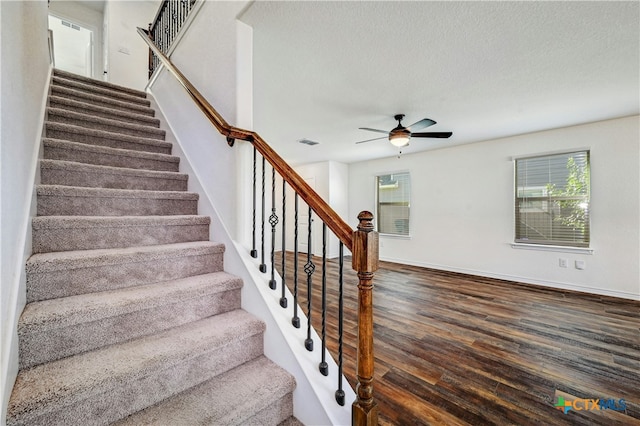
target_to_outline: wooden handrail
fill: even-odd
[[[359,280],[358,289],[358,330],[356,399],[352,406],[352,424],[359,426],[377,426],[378,408],[373,396],[374,357],[373,348],[373,281],[374,273],[378,268],[378,233],[374,231],[373,215],[365,210],[358,215],[359,225],[355,231],[307,184],[304,179],[269,146],[257,133],[229,125],[204,97],[175,66],[167,56],[161,52],[143,29],[137,28],[138,32],[148,45],[150,49],[176,78],[199,108],[222,135],[226,137],[228,144],[232,147],[236,139],[250,142],[289,185],[352,253],[352,268],[357,271]]]
[[[226,137],[230,144],[237,139],[251,142],[258,152],[266,159],[301,198],[319,217],[350,251],[352,247],[353,230],[304,180],[300,175],[295,172],[256,132],[230,126],[206,99],[175,66],[169,58],[161,52],[149,38],[144,29],[137,28],[138,33],[145,41],[149,47],[165,66],[177,79],[200,109],[222,135]]]

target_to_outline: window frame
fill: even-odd
[[[402,170],[398,171],[378,173],[374,176],[375,206],[375,228],[381,236],[404,239],[410,239],[412,230],[411,200],[413,196],[412,192],[411,175],[410,170]],[[407,233],[389,232],[384,232],[381,228],[381,220],[383,217],[380,212],[380,205],[381,207],[380,196],[379,179],[384,176],[391,176],[394,175],[408,175],[409,189],[406,195],[408,195],[407,206],[407,213],[408,217],[407,222]]]
[[[513,157],[513,182],[514,186],[513,193],[513,228],[514,236],[511,245],[515,248],[528,248],[540,250],[546,249],[573,252],[592,252],[591,245],[591,212],[592,208],[591,189],[591,148],[576,148],[569,150],[557,151]],[[578,196],[565,195],[551,196],[545,194],[552,182],[548,182],[542,186],[544,192],[538,197],[519,197],[518,162],[525,160],[550,158],[561,156],[574,156],[578,157],[582,156],[586,162],[586,171],[588,178],[586,194]],[[584,233],[584,242],[559,239],[533,239],[519,235],[519,216],[521,212],[519,208],[521,202],[540,203],[542,205],[550,206],[559,201],[586,201],[586,227]],[[548,171],[551,172],[551,166]]]

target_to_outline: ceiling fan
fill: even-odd
[[[398,125],[390,131],[368,128],[361,128],[359,129],[364,130],[387,134],[387,136],[355,142],[358,144],[383,139],[387,137],[392,144],[397,147],[403,147],[407,145],[412,137],[419,138],[449,138],[452,134],[452,132],[416,132],[414,131],[434,125],[436,122],[430,119],[425,118],[407,127],[404,127],[401,122],[404,117],[404,114],[398,114],[393,117],[398,121]]]

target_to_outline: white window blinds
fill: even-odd
[[[377,190],[377,218],[378,232],[382,234],[403,235],[409,236],[410,232],[410,205],[411,187],[410,176],[407,172],[376,176]]]
[[[523,243],[583,247],[589,247],[590,227],[589,215],[590,201],[590,174],[589,151],[575,152],[516,159],[515,228],[515,242]]]

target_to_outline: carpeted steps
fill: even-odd
[[[291,413],[293,406],[292,396],[289,390],[294,384],[291,377],[282,371],[272,375],[275,365],[264,357],[259,357],[198,386],[133,415],[114,425],[121,426],[156,425],[164,424],[181,425],[191,425],[210,424],[213,417],[218,425],[257,425],[264,424],[262,419],[282,417],[282,413]],[[250,377],[251,381],[243,389],[241,393],[233,395],[227,393],[227,389],[244,377]],[[196,405],[204,407],[203,411],[192,412],[176,409],[184,405]],[[207,404],[206,396],[225,403],[215,405]],[[278,398],[276,402],[265,404],[268,395]]]
[[[38,199],[37,212],[38,216],[79,215],[95,215],[99,216],[136,215],[142,216],[155,215],[197,215],[197,208],[198,194],[186,192],[172,191],[153,191],[79,187],[56,185],[38,185],[36,189]]]
[[[98,117],[117,120],[126,123],[139,124],[159,128],[160,122],[158,119],[146,114],[138,113],[134,111],[122,111],[111,108],[106,108],[101,106],[73,100],[68,98],[57,96],[50,96],[49,101],[49,107],[70,111],[87,114]]]
[[[197,215],[198,194],[187,192],[187,176],[178,172],[179,159],[173,156],[145,93],[55,70],[46,118],[40,185],[36,187],[38,216],[32,220],[33,254],[26,264],[27,304],[18,323],[20,370],[8,407],[7,425],[152,424],[175,425],[198,424],[300,424],[292,416],[292,393],[296,383],[290,375],[263,356],[263,323],[240,309],[241,280],[223,271],[224,245],[208,241],[210,218]]]
[[[56,160],[44,159],[40,161],[41,171],[41,183],[48,185],[60,185],[84,187],[94,187],[164,191],[187,191],[187,175],[178,173],[152,170],[136,169],[88,164]]]
[[[123,122],[117,119],[106,118],[98,116],[57,108],[48,107],[47,109],[48,121],[53,122],[62,123],[85,127],[112,132],[127,134],[144,138],[157,139],[164,139],[165,135],[165,131],[156,127],[145,125]]]
[[[94,129],[85,127],[47,121],[45,124],[45,133],[48,138],[59,139],[93,145],[132,150],[167,154],[171,154],[171,144],[162,140],[129,135],[125,134]]]
[[[157,171],[168,171],[177,172],[179,169],[179,158],[171,155],[138,151],[91,145],[69,141],[45,138],[43,141],[44,149],[44,156],[48,159],[53,160],[72,161],[87,164],[109,166],[134,169],[141,169]]]
[[[198,275],[223,271],[223,261],[224,245],[207,241],[112,249],[86,250],[35,254],[28,259],[26,267],[27,293],[27,303],[43,300],[141,285],[178,279]]]

